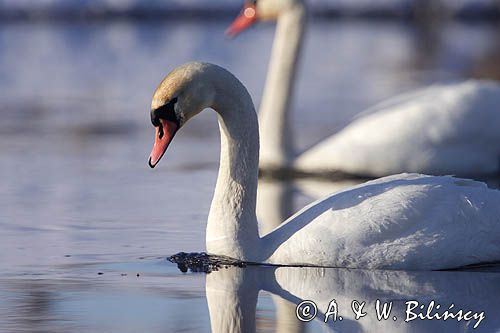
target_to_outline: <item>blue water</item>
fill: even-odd
[[[248,293],[226,297],[252,297],[260,289],[254,324],[258,331],[271,331],[288,323],[294,329],[312,331],[326,326],[319,320],[301,326],[294,318],[294,302],[315,292],[343,301],[344,309],[352,298],[412,299],[439,296],[442,301],[485,310],[487,319],[478,327],[485,331],[498,330],[498,273],[344,273],[340,270],[309,271],[305,270],[252,268],[240,272],[184,275],[162,258],[180,251],[203,251],[206,220],[217,172],[219,140],[215,117],[207,111],[185,127],[158,170],[150,170],[146,162],[154,138],[148,115],[151,94],[162,77],[176,65],[196,59],[224,65],[245,82],[257,104],[260,100],[273,34],[273,25],[262,25],[231,42],[222,35],[228,22],[160,22],[150,23],[8,24],[0,24],[0,272],[0,331],[13,332],[51,331],[106,332],[164,332],[209,331],[217,316],[208,310],[212,300],[222,309],[229,309],[215,296],[221,282],[237,286],[248,279],[264,279],[249,285]],[[498,51],[498,30],[488,25],[444,25],[436,31],[422,31],[399,23],[323,22],[311,26],[305,48],[293,110],[296,143],[302,150],[342,127],[366,107],[395,94],[435,82],[448,82],[474,76],[493,76],[499,69],[490,65]],[[292,187],[284,197],[290,213],[315,199],[315,194]],[[455,321],[444,329],[440,323],[418,321],[415,331],[473,329]],[[371,324],[345,320],[341,331],[370,331]],[[340,184],[322,184],[312,187],[328,192]],[[395,330],[407,327],[399,321],[380,329]],[[277,297],[292,301],[291,305],[274,305]]]

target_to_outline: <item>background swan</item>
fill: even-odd
[[[260,0],[247,2],[242,13],[228,30],[232,36],[259,20],[278,20],[274,44],[260,110],[262,145],[261,149],[260,166],[264,169],[282,169],[288,167],[310,173],[327,173],[338,171],[354,175],[377,177],[402,172],[415,172],[433,174],[452,174],[466,176],[492,175],[500,172],[500,85],[494,82],[471,80],[456,84],[436,85],[394,98],[382,103],[367,111],[339,132],[306,151],[295,159],[290,132],[289,112],[293,89],[306,23],[306,7],[303,0]]]
[[[156,127],[155,142],[149,161],[151,167],[156,166],[179,128],[206,107],[217,111],[221,136],[220,168],[207,225],[206,243],[208,252],[248,261],[281,264],[369,268],[414,269],[439,269],[456,267],[479,262],[500,260],[500,192],[488,189],[483,183],[449,177],[439,177],[411,174],[404,174],[379,179],[337,193],[306,207],[264,237],[259,237],[255,212],[259,150],[258,122],[251,98],[244,86],[231,73],[215,65],[199,63],[190,63],[177,68],[162,81],[153,96],[151,116],[152,123]]]

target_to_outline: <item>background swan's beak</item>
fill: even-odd
[[[256,11],[256,6],[253,4],[246,4],[243,9],[240,15],[239,15],[225,32],[227,36],[234,37],[244,30],[251,26],[252,24],[256,22],[257,18]]]
[[[178,125],[174,122],[162,119],[160,119],[161,125],[160,127],[156,127],[155,140],[154,146],[150,155],[149,162],[149,166],[153,169],[162,157],[176,133],[178,129]]]

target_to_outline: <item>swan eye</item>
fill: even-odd
[[[160,119],[167,120],[176,123],[179,127],[179,120],[175,113],[175,105],[177,102],[177,97],[171,100],[167,103],[156,109],[151,111],[151,121],[153,126],[161,128],[161,124]]]

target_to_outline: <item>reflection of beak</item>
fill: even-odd
[[[178,125],[174,122],[162,119],[160,119],[161,127],[156,127],[155,140],[154,146],[150,155],[149,162],[149,166],[153,169],[163,156],[169,145],[176,133],[178,129]]]
[[[256,11],[256,6],[253,4],[246,4],[243,9],[241,13],[234,21],[226,31],[226,35],[231,36],[229,37],[234,37],[244,30],[251,26],[252,24],[256,22],[257,18]]]

